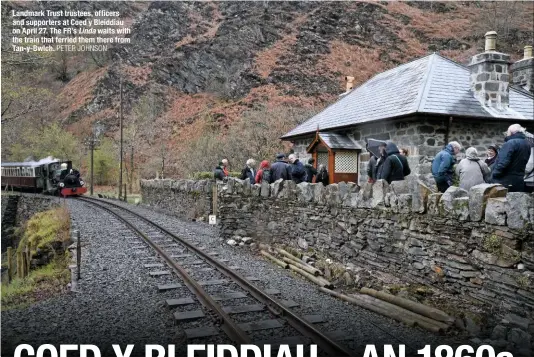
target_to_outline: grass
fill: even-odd
[[[54,295],[60,292],[64,289],[70,278],[68,267],[70,256],[68,252],[57,254],[58,245],[68,241],[70,234],[70,216],[66,208],[60,207],[33,215],[25,225],[17,251],[22,251],[30,244],[32,248],[32,255],[38,248],[46,253],[47,250],[56,252],[52,260],[46,265],[33,270],[25,278],[14,278],[10,284],[3,284],[1,291],[1,310],[19,308]]]
[[[70,218],[69,213],[65,207],[58,208],[38,213],[33,216],[26,224],[22,238],[17,249],[18,252],[22,252],[30,244],[32,248],[32,252],[38,248],[41,249],[45,249],[55,242],[64,242],[69,239],[70,229]]]
[[[55,259],[47,265],[33,271],[26,277],[21,279],[16,278],[9,284],[2,285],[1,294],[1,307],[2,311],[18,308],[22,308],[34,302],[56,295],[62,291],[68,283],[70,279],[70,273],[68,269],[68,254]]]

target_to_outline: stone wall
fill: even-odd
[[[1,240],[2,252],[6,251],[8,246],[15,247],[17,246],[18,242],[13,239],[13,228],[22,226],[32,215],[59,206],[61,201],[56,197],[28,194],[2,194],[1,198],[2,212],[2,236]]]
[[[212,213],[212,189],[213,185],[212,181],[206,180],[199,181],[189,180],[155,180],[153,181],[141,181],[141,187],[142,195],[144,204],[170,213],[185,219],[195,219],[199,217],[204,217]]]
[[[256,241],[270,243],[276,242],[319,250],[338,262],[349,263],[393,274],[403,279],[436,286],[451,292],[466,295],[490,304],[497,304],[511,311],[534,311],[534,196],[523,193],[508,193],[502,186],[485,184],[474,187],[468,192],[453,186],[445,194],[433,193],[421,181],[413,179],[401,182],[366,184],[360,188],[354,184],[341,183],[327,186],[304,183],[297,185],[290,181],[278,181],[270,185],[266,184],[250,186],[247,181],[230,179],[227,184],[218,183],[218,222],[221,235],[227,239],[236,235],[253,237]],[[154,180],[141,182],[143,202],[160,207],[168,207],[183,215],[187,209],[188,202],[196,202],[201,197],[209,202],[212,184],[208,181],[187,181]],[[209,205],[204,205],[205,214],[210,214]],[[172,208],[183,204],[183,209]]]

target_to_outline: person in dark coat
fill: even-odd
[[[446,191],[452,185],[453,181],[453,167],[456,161],[455,156],[461,151],[461,146],[458,142],[454,141],[448,144],[445,148],[436,155],[432,163],[432,174],[435,180],[438,190],[442,193]]]
[[[321,183],[325,186],[327,186],[329,183],[329,176],[326,167],[323,165],[319,165],[318,173],[317,174],[316,179],[316,183]]]
[[[401,155],[397,146],[393,143],[389,142],[386,147],[385,151],[388,156],[385,160],[382,166],[381,175],[377,178],[385,180],[389,183],[393,181],[400,181],[405,179],[403,178],[411,173],[408,162],[405,156]]]
[[[301,161],[297,158],[295,154],[290,154],[292,155],[289,155],[288,159],[291,165],[290,166],[290,170],[291,180],[292,180],[297,184],[301,183],[306,181],[306,171]]]
[[[374,183],[376,180],[377,156],[372,155],[369,161],[367,168],[368,182],[370,183]]]
[[[484,162],[486,163],[486,164],[490,169],[491,170],[496,160],[499,149],[498,145],[490,145],[487,149],[486,153],[487,157]]]
[[[253,185],[255,184],[255,179],[256,173],[254,169],[255,161],[252,159],[248,159],[246,163],[246,167],[242,170],[240,178],[242,180],[246,180],[248,177],[250,180],[250,184]]]
[[[498,183],[509,189],[509,192],[524,192],[525,188],[524,179],[525,169],[530,156],[530,145],[526,140],[525,129],[518,124],[513,124],[508,129],[506,138],[504,143],[498,154],[492,170],[492,183]]]
[[[223,167],[223,162],[221,161],[214,171],[214,178],[217,180],[225,180],[227,176],[225,175]]]
[[[285,157],[285,154],[279,154],[276,156],[276,160],[271,166],[271,176],[270,183],[272,183],[280,179],[287,180],[291,179],[290,178],[290,172],[289,165],[284,161]]]
[[[313,166],[315,161],[313,158],[309,158],[307,164],[304,165],[304,167],[306,171],[306,182],[312,183],[313,179],[317,174],[317,170]]]
[[[383,165],[387,157],[386,148],[387,144],[383,144],[385,145],[380,145],[379,150],[380,148],[380,157],[377,158],[376,166],[374,170],[373,176],[375,181],[379,179],[380,176],[381,178]]]

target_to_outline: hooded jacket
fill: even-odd
[[[466,158],[462,159],[456,167],[456,173],[459,177],[459,187],[468,191],[470,190],[470,188],[476,185],[483,184],[490,174],[490,170],[486,163],[479,159],[480,158],[476,155],[476,151],[470,148],[466,152]]]
[[[389,142],[385,149],[387,156],[382,166],[378,179],[382,179],[387,181],[389,184],[393,181],[400,181],[405,179],[403,178],[411,173],[408,162],[405,156],[401,155],[396,144]]]
[[[308,163],[304,165],[304,167],[306,171],[307,176],[306,177],[306,182],[312,183],[313,177],[317,175],[317,170],[310,164]]]
[[[509,192],[520,192],[524,191],[524,179],[526,166],[529,160],[531,149],[524,133],[518,132],[505,138],[505,142],[499,152],[492,171],[492,182],[500,184],[509,189]]]
[[[434,178],[437,182],[448,182],[452,185],[453,177],[453,166],[455,162],[455,158],[454,151],[452,145],[448,144],[445,148],[436,155],[432,163],[431,171]]]
[[[270,164],[268,160],[263,160],[260,164],[260,168],[257,173],[255,179],[255,183],[257,183],[261,184],[264,177],[264,174],[265,171],[269,171],[269,174],[266,174],[265,176],[269,176],[270,177],[266,177],[268,184],[271,176],[270,173],[269,168]]]

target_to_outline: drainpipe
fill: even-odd
[[[445,143],[445,145],[447,145],[449,141],[449,135],[450,129],[453,119],[453,117],[451,116],[448,121],[446,125]]]

